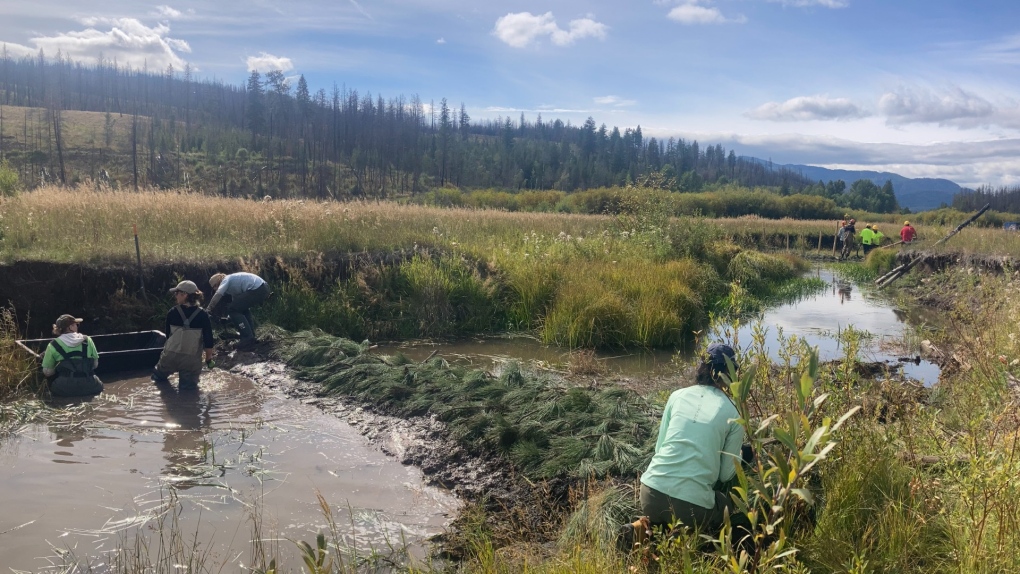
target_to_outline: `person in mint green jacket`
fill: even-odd
[[[726,391],[727,381],[722,375],[729,372],[727,362],[735,363],[735,352],[729,345],[717,343],[708,346],[707,357],[698,368],[695,385],[672,392],[665,407],[653,458],[641,478],[640,499],[642,512],[653,526],[670,524],[677,521],[706,533],[718,531],[723,524],[726,510],[733,514],[735,506],[729,494],[740,460],[745,434],[742,426],[735,421],[739,418],[737,410]]]

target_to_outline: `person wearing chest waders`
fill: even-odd
[[[742,447],[745,435],[743,427],[737,422],[740,414],[726,392],[728,363],[736,367],[734,350],[728,344],[715,343],[708,347],[706,357],[698,367],[695,384],[672,393],[664,409],[653,457],[640,480],[640,507],[644,516],[620,529],[620,548],[629,550],[642,541],[656,527],[667,527],[677,522],[711,536],[721,529],[728,513],[734,524],[746,522],[734,517],[735,505],[729,494],[735,482],[737,460],[752,458],[749,448]]]
[[[240,272],[227,275],[219,273],[212,276],[209,281],[211,287],[215,292],[207,308],[211,315],[223,297],[229,295],[231,300],[227,304],[227,313],[230,320],[238,329],[240,333],[240,340],[237,345],[238,349],[250,348],[255,342],[255,323],[250,310],[268,299],[271,294],[268,284],[259,276],[251,273]]]
[[[53,333],[56,337],[46,348],[42,363],[43,372],[49,381],[51,394],[64,397],[85,396],[101,393],[104,387],[99,378],[93,373],[98,365],[98,353],[92,339],[78,332],[81,319],[65,313],[57,318],[53,326]]]
[[[152,381],[157,384],[167,384],[169,375],[175,372],[179,373],[178,390],[197,390],[204,359],[207,364],[212,364],[214,341],[210,316],[201,306],[203,295],[194,282],[183,281],[169,291],[175,298],[176,305],[169,310],[166,319],[165,329],[168,336],[159,360],[151,377]]]

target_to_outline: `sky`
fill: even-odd
[[[943,177],[967,186],[1020,186],[1020,2],[1009,0],[299,0],[268,2],[263,0],[173,1],[148,4],[134,0],[5,0],[0,7],[0,41],[11,55],[60,54],[92,64],[102,59],[149,70],[191,67],[195,77],[242,85],[251,70],[281,69],[289,78],[304,74],[312,91],[337,85],[386,98],[417,95],[428,103],[445,97],[454,108],[463,104],[473,120],[503,117],[584,122],[588,116],[610,127],[641,127],[644,137],[693,139],[778,163],[889,171],[909,177]]]

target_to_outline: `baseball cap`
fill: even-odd
[[[180,282],[177,286],[169,290],[169,294],[173,294],[177,292],[182,292],[188,294],[193,294],[198,292],[198,287],[194,282],[187,280]]]
[[[73,315],[68,314],[64,314],[56,318],[55,325],[58,330],[62,331],[69,327],[73,323],[81,323],[83,319],[74,317]]]
[[[708,361],[716,371],[727,371],[727,357],[737,368],[736,353],[732,347],[723,343],[714,343],[708,346],[706,353]]]

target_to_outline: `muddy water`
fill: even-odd
[[[867,334],[858,356],[860,360],[888,362],[893,367],[902,368],[904,375],[930,385],[938,380],[939,367],[926,361],[916,363],[899,361],[910,352],[901,345],[904,334],[930,319],[898,309],[893,301],[868,285],[839,279],[829,268],[819,268],[809,273],[825,282],[825,288],[767,310],[758,317],[743,321],[737,330],[735,340],[742,346],[750,345],[755,329],[764,329],[767,349],[774,360],[779,360],[783,340],[795,336],[818,348],[821,361],[842,358],[844,351],[837,334],[851,326]],[[452,342],[419,341],[379,346],[373,351],[382,354],[403,353],[412,359],[421,360],[435,352],[447,359],[487,368],[508,360],[519,360],[564,369],[570,360],[570,351],[544,344],[533,338],[522,335]],[[676,373],[678,359],[682,362],[691,358],[691,349],[657,350],[607,351],[598,354],[609,371],[624,377],[667,377]],[[716,336],[732,341],[733,333],[724,334],[726,325],[718,325],[712,328]]]
[[[154,519],[175,493],[179,503],[180,531],[199,540],[207,564],[223,564],[227,573],[252,564],[253,507],[257,513],[267,554],[284,557],[291,568],[299,568],[293,540],[314,541],[315,534],[327,526],[316,493],[328,503],[344,539],[363,550],[407,542],[414,544],[439,531],[456,510],[459,502],[447,492],[423,485],[422,473],[387,456],[347,424],[310,406],[256,387],[249,379],[219,369],[203,375],[200,391],[179,393],[172,387],[156,388],[145,376],[106,380],[108,393],[90,401],[94,410],[78,425],[31,425],[0,445],[0,563],[4,570],[42,571],[66,561],[92,562],[102,573],[107,551],[119,546],[132,546],[138,532],[155,548],[161,530],[167,536],[169,522]]]

